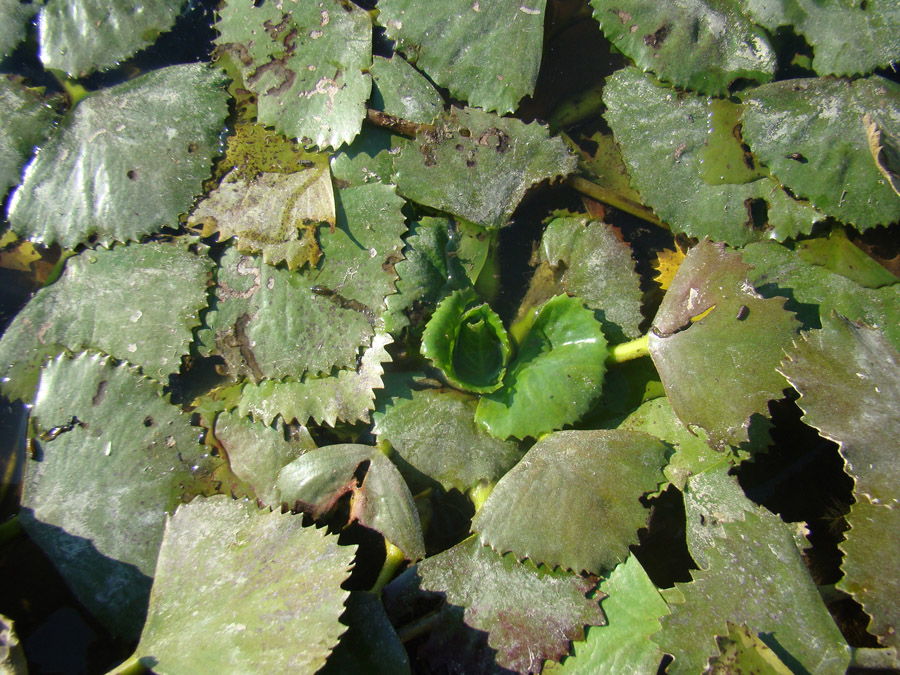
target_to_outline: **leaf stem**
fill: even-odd
[[[439,610],[433,610],[418,619],[399,628],[397,632],[401,642],[405,643],[422,635],[432,630],[439,616]]]
[[[649,355],[648,340],[649,334],[631,341],[615,345],[610,348],[606,361],[607,365],[617,364],[645,356]]]
[[[435,127],[431,125],[412,122],[383,112],[371,109],[367,109],[367,120],[371,123],[394,133],[412,138],[416,138],[417,134],[429,131],[434,131]]]
[[[394,545],[385,539],[386,557],[381,570],[370,592],[380,595],[381,591],[394,576],[398,567],[404,562],[405,557],[402,551]]]
[[[649,209],[643,205],[621,196],[611,190],[579,176],[570,176],[568,180],[569,185],[579,192],[591,198],[619,209],[636,217],[668,229],[666,225]]]
[[[107,673],[107,675],[142,675],[151,672],[141,661],[137,655],[132,655],[129,659],[124,662]]]

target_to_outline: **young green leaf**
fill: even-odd
[[[146,623],[136,653],[143,665],[160,674],[199,672],[236,673],[314,673],[322,667],[346,628],[339,620],[349,593],[340,586],[348,578],[356,546],[338,546],[337,537],[313,526],[303,527],[301,517],[261,510],[223,495],[182,505],[166,525]]]
[[[162,398],[160,385],[140,375],[132,366],[113,366],[107,357],[84,353],[70,359],[61,355],[44,369],[33,411],[38,433],[39,454],[28,468],[19,520],[29,534],[55,564],[79,600],[115,634],[134,640],[141,630],[167,513],[171,513],[184,496],[196,494],[197,482],[211,471],[214,460],[203,454],[188,416]]]
[[[155,41],[159,34],[171,29],[184,4],[184,0],[155,0],[151,4],[136,0],[112,0],[100,3],[93,0],[49,0],[40,10],[38,25],[40,58],[46,68],[60,70],[74,78],[81,78],[92,71],[112,68]]]
[[[418,567],[422,589],[445,593],[449,604],[465,607],[465,622],[477,629],[489,631],[488,644],[497,650],[497,664],[521,673],[538,673],[545,659],[559,660],[568,650],[570,641],[583,639],[585,625],[602,625],[606,623],[597,600],[585,597],[594,584],[579,575],[535,566],[531,561],[519,562],[510,554],[501,557],[472,536],[454,547],[420,563]]]
[[[177,226],[177,217],[187,211],[209,173],[213,157],[220,151],[219,135],[227,112],[227,94],[222,86],[225,79],[201,63],[166,67],[88,96],[69,113],[26,170],[23,181],[10,198],[8,216],[12,230],[23,236],[46,245],[57,242],[69,249],[93,238],[104,247],[115,241],[138,240],[167,226]]]
[[[699,427],[706,430],[712,447],[723,451],[727,446],[740,446],[748,441],[752,415],[768,416],[768,400],[781,398],[785,382],[775,370],[781,361],[782,351],[796,335],[798,324],[781,299],[763,299],[746,281],[751,267],[742,262],[740,254],[705,240],[689,251],[663,300],[651,329],[648,345],[673,409],[688,429]]]
[[[663,481],[662,468],[665,464],[666,446],[649,435],[632,431],[599,430],[595,431],[561,431],[546,436],[533,446],[521,461],[500,480],[472,521],[472,530],[480,534],[480,540],[500,553],[512,552],[518,559],[528,558],[536,563],[599,575],[612,569],[627,558],[629,546],[637,543],[637,531],[647,523],[649,512],[639,501],[642,496],[655,491]]]
[[[258,96],[258,121],[308,145],[337,147],[351,141],[359,133],[371,87],[371,77],[367,72],[372,60],[372,27],[369,15],[356,5],[335,0],[293,3],[286,8],[278,1],[229,0],[220,12],[220,20],[215,26],[220,34],[215,43],[235,57],[246,86]]]
[[[813,225],[825,217],[807,203],[793,198],[771,177],[759,178],[746,171],[745,154],[733,133],[741,116],[725,115],[723,121],[711,114],[721,104],[704,97],[682,93],[663,87],[635,68],[623,68],[609,78],[603,96],[608,109],[605,115],[620,145],[635,187],[660,218],[676,232],[699,238],[706,236],[736,246],[767,238],[782,240],[809,233]],[[709,143],[737,143],[740,160],[724,172],[705,170]],[[746,154],[746,161],[753,163],[753,157]]]
[[[385,27],[387,36],[397,42],[397,49],[437,84],[448,88],[453,97],[468,101],[471,105],[501,114],[514,111],[523,97],[533,93],[540,65],[544,33],[544,12],[546,0],[492,0],[482,3],[469,0],[445,0],[439,3],[422,4],[413,0],[383,0],[378,6],[380,23]]]
[[[725,95],[733,81],[741,79],[764,83],[772,78],[776,68],[776,54],[765,31],[751,22],[743,13],[741,4],[735,0],[693,0],[675,3],[660,3],[653,0],[591,0],[595,18],[608,39],[641,69],[653,71],[660,79],[679,87],[707,94]]]
[[[900,85],[885,78],[873,76],[865,79],[849,81],[832,78],[813,78],[788,80],[761,86],[746,93],[748,107],[743,116],[743,135],[753,151],[794,194],[808,199],[816,208],[862,230],[896,221],[900,215],[900,196],[881,172],[870,150],[865,120],[867,116],[885,136],[895,139],[900,138]]]
[[[489,393],[501,387],[511,352],[511,345],[506,331],[500,319],[487,303],[479,301],[473,289],[467,288],[455,292],[441,302],[428,323],[422,338],[422,354],[433,362],[442,372],[449,383],[456,388],[477,393]]]

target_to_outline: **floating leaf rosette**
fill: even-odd
[[[453,293],[438,306],[423,335],[422,352],[442,371],[448,382],[457,388],[478,393],[487,393],[495,391],[501,387],[511,352],[510,341],[499,317],[487,304],[478,300],[474,290],[469,288]]]

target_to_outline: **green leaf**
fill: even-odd
[[[738,626],[728,622],[728,635],[717,636],[716,640],[721,654],[710,659],[708,674],[713,675],[730,675],[734,673],[764,673],[768,675],[793,675],[793,671],[786,666],[761,638],[749,631],[745,625]]]
[[[845,534],[845,540],[839,545],[845,556],[841,566],[845,576],[836,584],[838,588],[853,595],[870,617],[868,632],[877,637],[882,646],[900,648],[898,633],[900,626],[900,581],[895,573],[896,561],[900,553],[900,538],[890,534],[900,531],[900,510],[894,505],[877,504],[862,496],[851,508],[847,519],[851,529]]]
[[[666,447],[656,439],[644,433],[613,430],[557,432],[544,437],[530,449],[523,459],[500,480],[472,521],[472,530],[480,534],[481,541],[500,553],[512,552],[518,559],[526,558],[553,568],[559,565],[578,573],[602,574],[628,558],[628,546],[637,543],[637,530],[647,524],[649,512],[639,501],[642,496],[655,491],[663,479]]]
[[[431,124],[443,110],[443,98],[427,79],[398,54],[389,59],[375,55],[370,71],[373,79],[372,108],[407,121],[420,124]]]
[[[239,64],[245,85],[258,96],[258,121],[308,145],[337,147],[352,140],[359,133],[371,87],[371,76],[367,73],[372,61],[372,26],[368,13],[353,4],[334,0],[294,3],[287,9],[274,0],[258,3],[251,0],[231,0],[220,11],[220,20],[215,26],[220,34],[215,43],[231,54]]]
[[[529,188],[544,180],[566,175],[574,171],[577,162],[559,138],[551,138],[546,128],[534,123],[527,125],[516,119],[504,118],[478,110],[453,108],[438,124],[435,130],[420,133],[415,140],[406,143],[394,161],[394,178],[399,193],[410,200],[444,211],[487,228],[499,228],[507,224],[517,206]]]
[[[22,40],[26,37],[28,25],[32,18],[39,8],[39,4],[35,2],[23,2],[19,0],[1,0],[0,5],[0,59],[5,59]]]
[[[875,289],[900,283],[897,277],[851,242],[842,228],[835,228],[825,237],[818,237],[796,242],[794,249],[803,260],[813,265],[818,265],[855,282],[864,288]]]
[[[889,67],[896,61],[900,52],[900,8],[891,0],[868,0],[864,3],[846,3],[838,0],[745,0],[745,11],[757,22],[773,32],[781,26],[792,26],[795,31],[803,35],[814,50],[813,67],[820,75],[843,75],[866,74],[879,67]]]
[[[641,69],[654,71],[659,78],[680,88],[691,89],[707,94],[726,95],[731,84],[738,79],[762,82],[772,79],[776,65],[776,56],[765,31],[751,22],[743,13],[741,3],[734,0],[692,0],[676,3],[659,3],[652,0],[591,0],[594,18],[598,21],[606,37]]]
[[[9,76],[0,77],[0,198],[4,197],[9,189],[20,182],[22,168],[31,157],[35,147],[41,144],[50,134],[57,115],[53,108],[35,91],[26,87],[20,80]],[[15,0],[11,0],[15,7],[29,8],[31,5],[21,5]]]
[[[606,368],[607,344],[600,325],[579,299],[562,295],[552,298],[537,309],[531,326],[521,342],[516,359],[510,366],[502,388],[493,393],[483,396],[476,411],[476,421],[496,438],[516,437],[522,439],[529,436],[536,438],[545,433],[576,421],[587,411],[591,403],[599,394]]]
[[[543,661],[547,659],[557,660],[567,653],[570,641],[583,639],[585,625],[602,625],[606,623],[596,599],[585,598],[594,584],[578,575],[537,566],[529,561],[520,563],[511,555],[499,556],[472,536],[454,547],[420,563],[418,567],[423,589],[445,593],[447,602],[465,608],[465,622],[474,628],[489,632],[488,645],[497,650],[497,664],[521,673],[540,672]]]
[[[9,397],[30,401],[36,385],[42,357],[66,350],[94,349],[140,366],[145,374],[163,382],[180,369],[182,357],[188,354],[192,331],[199,323],[198,313],[207,305],[207,283],[212,263],[206,255],[195,255],[175,244],[149,243],[143,245],[117,246],[112,249],[87,250],[67,261],[65,272],[56,283],[39,291],[13,321],[0,340],[0,374],[4,378],[3,391]]]
[[[26,170],[24,180],[9,200],[8,216],[13,232],[47,245],[57,242],[69,249],[93,239],[107,247],[111,242],[134,240],[176,223],[179,215],[186,212],[208,176],[213,156],[219,152],[219,134],[228,110],[222,77],[200,63],[167,67],[88,96],[69,113]]]
[[[220,242],[236,236],[238,249],[244,253],[262,252],[264,261],[274,265],[284,261],[292,271],[308,264],[315,267],[321,254],[315,235],[319,225],[325,223],[336,226],[335,203],[327,154],[306,152],[284,137],[258,124],[240,124],[230,138],[226,158],[218,164],[217,172],[227,172],[205,200],[199,203],[188,219],[188,225],[202,225],[204,236],[218,230]]]
[[[811,232],[813,225],[825,217],[807,203],[794,199],[771,177],[753,179],[754,173],[745,172],[745,155],[734,135],[740,116],[727,109],[733,104],[675,91],[661,86],[635,68],[623,68],[610,77],[604,90],[605,116],[619,143],[634,186],[647,204],[676,232],[699,238],[706,236],[736,246],[767,238],[782,240]],[[703,170],[707,160],[736,155],[741,161],[726,164],[725,171]],[[706,148],[727,148],[737,142],[738,152],[711,152]],[[753,163],[753,156],[746,155],[747,161]]]
[[[781,398],[785,382],[776,371],[782,356],[782,350],[796,334],[798,324],[781,299],[763,299],[746,281],[751,267],[743,262],[740,255],[705,239],[688,252],[661,304],[650,333],[648,345],[673,409],[688,429],[699,427],[706,431],[712,446],[721,451],[729,445],[738,447],[749,441],[749,429],[753,415],[768,416],[767,401]]]
[[[668,398],[663,396],[644,403],[616,426],[618,429],[644,432],[652,435],[675,448],[675,452],[669,458],[664,470],[665,476],[672,485],[683,491],[689,477],[708,471],[722,463],[731,464],[736,460],[731,454],[718,452],[712,449],[707,442],[707,435],[701,428],[696,435],[690,432],[677,417]]]
[[[796,312],[805,330],[822,327],[822,320],[833,311],[852,320],[861,320],[882,330],[883,334],[896,348],[900,350],[900,286],[890,286],[877,289],[864,288],[855,282],[826,268],[806,262],[802,254],[798,255],[778,244],[764,242],[749,245],[742,252],[743,259],[755,267],[750,273],[750,280],[760,293],[767,297],[779,295],[790,299],[789,307]]]
[[[620,148],[611,134],[595,133],[587,141],[596,144],[596,149],[588,153],[577,145],[575,149],[578,154],[581,167],[590,176],[592,181],[622,197],[638,204],[643,203],[640,195],[631,185],[631,180],[624,162]]]
[[[544,673],[559,675],[583,673],[587,675],[618,675],[624,673],[656,673],[663,654],[648,637],[660,629],[659,619],[668,613],[667,605],[635,556],[631,555],[625,562],[620,564],[600,586],[600,592],[607,596],[601,604],[608,623],[604,626],[592,626],[587,629],[585,640],[573,644],[574,655],[567,657],[559,667],[545,667]]]
[[[455,391],[412,391],[409,398],[394,397],[384,411],[373,414],[375,433],[380,441],[387,441],[393,449],[391,456],[397,461],[402,473],[406,464],[412,470],[440,483],[448,491],[455,488],[464,493],[480,483],[494,483],[513,467],[523,454],[517,442],[495,439],[473,421],[478,401]]]
[[[188,417],[160,396],[161,387],[127,365],[113,366],[107,358],[85,353],[72,359],[61,356],[45,367],[32,413],[40,432],[38,460],[29,463],[19,519],[29,535],[53,561],[79,600],[116,635],[136,639],[143,622],[166,516],[211,468],[211,460],[203,455]]]
[[[588,308],[595,310],[604,332],[612,342],[623,342],[640,336],[639,326],[643,319],[640,309],[642,297],[639,278],[635,271],[630,248],[610,225],[582,217],[562,217],[553,219],[546,227],[538,254],[539,261],[562,270],[560,282],[568,295],[580,297]]]
[[[406,228],[400,209],[403,203],[390,186],[374,183],[340,191],[338,195],[338,224],[334,233],[322,230],[320,237],[324,258],[318,269],[293,272],[263,264],[257,259],[240,256],[232,248],[223,256],[218,275],[218,300],[216,311],[207,315],[209,330],[202,333],[201,338],[207,350],[215,346],[225,359],[234,377],[246,376],[256,383],[263,378],[282,379],[330,373],[332,368],[356,370],[359,351],[374,345],[375,325],[386,295],[393,293],[396,276],[392,265],[401,259],[402,235]]]
[[[849,662],[849,649],[825,606],[796,546],[790,528],[776,516],[761,509],[754,513],[745,513],[743,519],[723,524],[724,536],[716,538],[715,545],[705,550],[709,568],[692,571],[694,582],[675,584],[685,598],[684,604],[669,604],[671,614],[661,617],[662,629],[651,638],[676,659],[667,671],[673,674],[702,672],[718,650],[715,637],[726,634],[728,622],[746,625],[754,635],[764,635],[764,640],[793,671],[839,675],[845,673]],[[789,611],[790,621],[785,621],[785,611]]]
[[[322,667],[346,627],[338,621],[349,593],[341,588],[350,571],[356,547],[338,545],[336,536],[314,527],[302,527],[302,518],[255,508],[223,495],[182,505],[167,523],[147,618],[137,653],[143,665],[160,674],[212,672],[227,674],[252,672],[283,673],[313,673]]]
[[[317,447],[306,427],[301,426],[287,441],[281,424],[274,428],[228,412],[223,412],[216,417],[214,430],[215,436],[226,452],[232,472],[252,485],[255,495],[262,505],[278,507],[283,501],[276,485],[279,474],[284,467],[305,453]]]
[[[474,289],[466,288],[450,295],[439,304],[427,326],[422,338],[422,354],[438,367],[451,385],[459,389],[480,393],[489,393],[501,387],[512,348],[507,333],[500,319],[487,303],[479,302]]]
[[[74,78],[80,78],[95,70],[105,70],[113,67],[154,42],[158,35],[171,29],[180,12],[185,0],[156,0],[149,4],[136,0],[115,0],[104,2],[93,0],[49,0],[40,10],[38,25],[40,58],[46,68],[63,71]]]
[[[899,505],[900,501],[896,488],[900,481],[900,467],[896,460],[895,442],[900,434],[900,419],[897,414],[900,404],[900,352],[886,341],[878,330],[853,323],[841,317],[833,316],[823,322],[822,330],[809,332],[787,352],[788,356],[780,370],[801,395],[798,404],[804,412],[803,420],[819,430],[822,435],[838,443],[848,472],[855,480],[855,494],[868,496],[876,503]]]
[[[400,640],[390,621],[378,596],[367,592],[351,592],[347,605],[347,609],[342,619],[349,627],[341,637],[341,641],[329,657],[325,666],[319,671],[320,675],[342,675],[348,673],[365,673],[369,675],[406,675],[410,673],[409,657],[404,645]]]
[[[826,78],[788,80],[761,86],[747,93],[748,107],[743,116],[743,134],[753,151],[794,194],[807,199],[818,209],[861,230],[895,221],[900,217],[900,197],[882,174],[874,160],[869,145],[864,117],[868,116],[887,137],[900,138],[900,121],[895,112],[900,106],[900,85],[881,77],[874,76],[854,81]]]
[[[363,351],[356,369],[349,368],[339,371],[335,377],[306,377],[301,380],[288,379],[283,381],[265,380],[257,384],[247,384],[242,390],[238,408],[242,416],[250,414],[270,425],[279,414],[284,421],[312,422],[334,426],[337,420],[353,423],[357,421],[369,422],[369,411],[374,407],[375,389],[382,388],[383,363],[392,361],[386,347],[392,343],[391,337],[382,331],[377,329],[370,346]]]
[[[356,444],[338,444],[311,450],[281,470],[277,483],[283,500],[291,505],[296,504],[317,519],[329,512],[344,494],[352,491],[351,520],[358,519],[360,523],[381,533],[385,539],[400,549],[410,561],[425,557],[424,542],[415,503],[403,479],[391,461],[375,448]],[[358,484],[356,475],[362,463],[369,463],[362,484]]]
[[[533,93],[540,65],[544,33],[544,13],[546,0],[532,0],[526,3],[518,0],[493,0],[481,3],[468,0],[449,0],[439,3],[422,4],[411,0],[383,0],[378,6],[380,23],[385,27],[387,37],[396,41],[396,48],[437,84],[448,88],[452,97],[468,101],[471,105],[501,114],[514,111],[523,97]]]

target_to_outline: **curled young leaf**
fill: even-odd
[[[453,293],[441,302],[428,324],[423,335],[422,351],[442,372],[451,385],[460,389],[480,393],[493,392],[501,387],[511,352],[509,337],[499,317],[487,303],[480,302],[472,289],[468,288]]]

